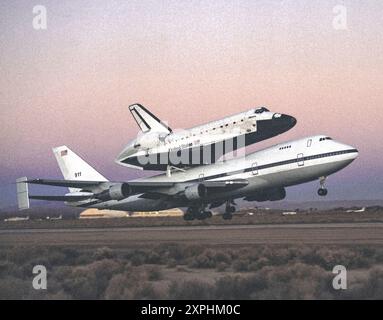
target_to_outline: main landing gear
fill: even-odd
[[[318,190],[318,195],[321,196],[326,196],[328,192],[328,191],[324,186],[326,178],[327,177],[321,177],[320,180],[320,188]]]
[[[234,206],[231,204],[235,204],[231,201],[227,201],[226,204],[225,212],[222,217],[223,217],[224,220],[230,220],[232,219],[232,215],[236,210]]]
[[[202,220],[213,217],[212,216],[212,212],[205,209],[204,205],[203,207],[199,208],[192,207],[188,208],[185,214],[184,215],[184,220],[189,221],[191,221],[195,219]]]

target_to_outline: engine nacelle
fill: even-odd
[[[121,184],[116,184],[111,186],[108,190],[106,190],[95,196],[96,198],[104,201],[111,200],[121,200],[128,197],[132,193],[130,185],[126,183],[119,183]]]
[[[245,197],[245,200],[250,201],[255,201],[259,202],[268,201],[276,201],[284,199],[286,197],[286,193],[285,188],[273,188],[275,189],[270,189],[258,192],[255,194]]]
[[[207,192],[205,185],[201,184],[196,184],[186,188],[184,192],[184,196],[189,200],[197,200],[201,199],[205,197]]]

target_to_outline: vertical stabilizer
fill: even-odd
[[[67,147],[65,146],[61,146],[52,149],[55,156],[61,171],[65,180],[72,180],[95,181],[109,181],[81,158]],[[69,188],[70,192],[76,192],[80,189],[73,188]]]
[[[139,104],[134,104],[130,106],[129,105],[129,109],[141,130],[141,131],[145,133],[150,131],[155,132],[162,132],[168,134],[172,132],[172,129],[159,119],[147,109],[143,106]]]

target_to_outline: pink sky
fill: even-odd
[[[44,1],[48,14],[48,30],[37,31],[32,28],[33,6],[30,1],[18,1],[8,5],[1,2],[0,99],[0,171],[3,181],[9,182],[18,176],[26,174],[45,177],[60,176],[50,149],[64,143],[112,179],[128,179],[138,173],[115,165],[113,160],[122,148],[137,132],[137,127],[127,108],[130,103],[141,102],[173,128],[189,127],[257,106],[267,105],[271,110],[296,116],[298,123],[292,131],[258,145],[254,148],[286,140],[319,133],[324,133],[360,149],[360,158],[333,179],[341,198],[355,192],[350,198],[357,198],[360,190],[362,198],[378,198],[382,196],[383,181],[380,177],[382,169],[383,106],[383,2],[374,0],[342,1],[348,11],[348,30],[335,30],[332,25],[334,1],[214,1]]]

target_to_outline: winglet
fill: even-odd
[[[22,210],[29,209],[30,205],[29,201],[27,177],[23,177],[16,180],[17,194],[18,206],[19,210]]]

